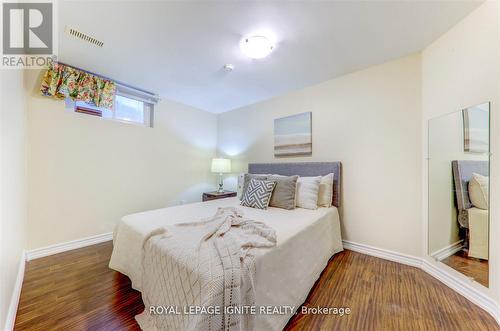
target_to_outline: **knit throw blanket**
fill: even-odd
[[[213,217],[195,222],[178,224],[155,230],[146,239],[143,246],[143,283],[142,296],[145,306],[144,312],[135,317],[143,330],[201,330],[205,331],[224,330],[251,330],[253,325],[253,314],[232,313],[227,307],[247,307],[255,304],[254,278],[256,273],[254,249],[276,246],[276,235],[275,230],[260,222],[243,217],[243,212],[235,207],[219,208]]]

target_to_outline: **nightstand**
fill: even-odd
[[[208,201],[213,200],[226,198],[231,197],[235,197],[237,196],[237,192],[230,191],[216,192],[218,191],[213,191],[211,192],[207,192],[203,193],[202,197],[202,201]]]

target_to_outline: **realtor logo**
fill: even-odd
[[[33,54],[52,54],[53,50],[53,7],[52,3],[3,3],[3,55],[10,55]]]
[[[2,47],[1,69],[39,69],[46,68],[56,61],[57,43],[57,22],[55,21],[57,11],[56,0],[32,0],[32,2],[6,2],[2,0],[0,16],[2,20],[1,26],[2,30],[0,34]]]

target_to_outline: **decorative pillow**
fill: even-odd
[[[331,173],[327,175],[326,175],[321,178],[318,197],[318,206],[325,207],[331,207],[333,198],[333,185],[334,175],[335,174]]]
[[[318,200],[319,188],[322,176],[318,176],[316,177],[299,177],[297,182],[296,199],[296,206],[299,207],[309,209],[317,209],[318,205]]]
[[[286,209],[295,209],[295,204],[296,186],[297,184],[298,176],[286,176],[272,175],[267,178],[268,180],[276,182],[276,185],[272,194],[271,199],[269,205],[273,207],[281,208]]]
[[[265,180],[267,179],[267,175],[257,174],[251,174],[245,173],[243,176],[243,182],[242,193],[240,199],[242,198],[247,189],[249,183],[251,179]]]
[[[265,180],[252,178],[249,182],[246,190],[243,194],[241,205],[254,208],[263,209],[267,209],[274,188],[277,182]]]
[[[485,176],[475,173],[474,172],[472,178],[468,184],[469,198],[472,204],[476,207],[480,209],[488,209],[489,193],[489,177]]]

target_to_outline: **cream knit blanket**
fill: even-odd
[[[135,317],[143,330],[201,330],[205,331],[222,330],[251,330],[254,316],[250,314],[237,314],[228,312],[228,307],[248,307],[255,304],[254,276],[256,271],[254,249],[259,248],[272,247],[276,245],[276,235],[274,230],[263,223],[244,218],[241,210],[231,207],[219,209],[213,217],[196,222],[178,224],[153,231],[145,241],[143,247],[143,269],[142,296],[145,306],[144,312]]]

